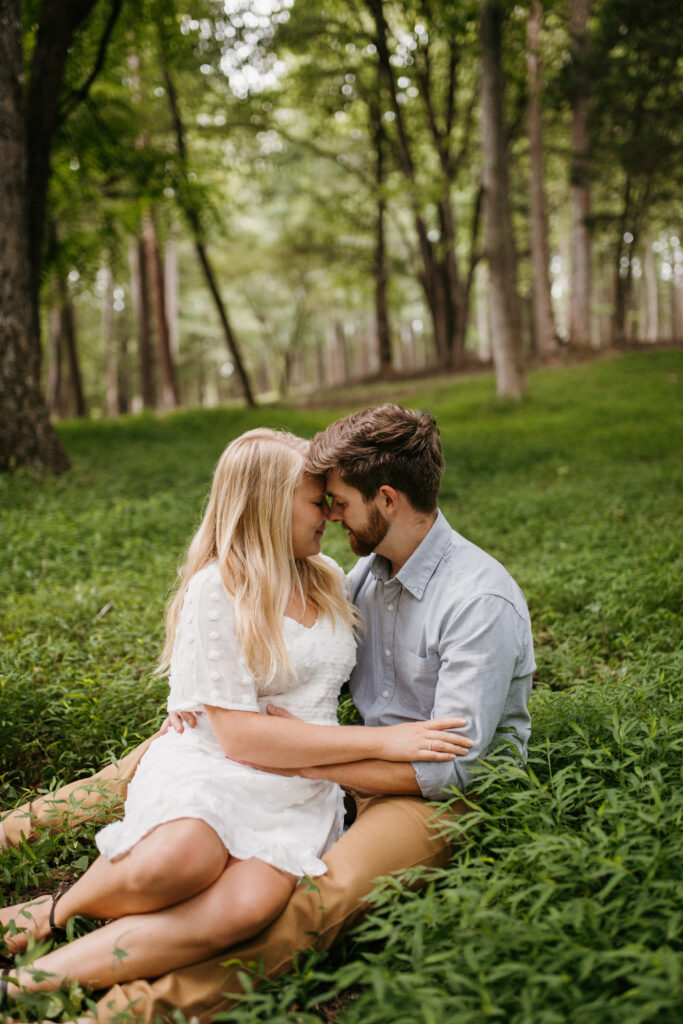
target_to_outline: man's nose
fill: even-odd
[[[332,502],[328,510],[327,518],[331,522],[341,521],[343,517],[338,508],[336,502]]]

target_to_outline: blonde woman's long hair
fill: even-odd
[[[278,693],[292,670],[283,635],[283,615],[293,592],[297,592],[306,603],[331,616],[355,626],[358,615],[346,599],[340,574],[319,555],[295,560],[292,545],[292,508],[294,491],[305,465],[309,442],[287,432],[262,428],[249,431],[230,443],[218,461],[204,518],[188,549],[186,560],[181,570],[179,587],[167,610],[166,639],[158,670],[164,674],[170,665],[179,615],[191,577],[211,562],[217,560],[222,580],[234,603],[236,637],[247,667],[255,677],[260,694]]]

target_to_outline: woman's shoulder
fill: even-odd
[[[187,594],[195,598],[208,596],[210,600],[232,603],[232,599],[223,582],[217,560],[213,560],[194,574],[188,582]]]

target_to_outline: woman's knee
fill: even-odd
[[[245,881],[237,887],[233,887],[211,906],[211,921],[208,929],[216,949],[221,949],[257,934],[275,920],[284,909],[292,894],[295,883],[282,878],[275,878],[272,885],[262,884],[262,880]]]
[[[171,889],[184,888],[194,892],[200,891],[217,879],[227,863],[228,853],[216,835],[211,831],[211,837],[203,831],[209,828],[202,823],[203,828],[195,828],[193,823],[188,823],[188,828],[174,829],[172,835],[164,836],[162,826],[151,836],[141,842],[131,853],[127,881],[131,889],[137,892],[149,893]]]

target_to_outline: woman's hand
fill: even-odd
[[[378,756],[387,761],[413,762],[418,761],[440,762],[451,761],[457,756],[464,756],[474,744],[471,739],[448,730],[467,727],[466,721],[461,718],[441,718],[424,721],[410,722],[392,726],[376,727],[381,752]]]
[[[197,721],[197,716],[203,712],[197,712],[193,713],[188,711],[186,712],[170,712],[168,716],[163,723],[159,731],[160,735],[164,735],[171,727],[178,733],[184,733],[184,722],[190,729],[195,728]]]

